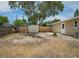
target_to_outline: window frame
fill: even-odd
[[[62,29],[65,29],[65,26],[63,22],[62,27]]]
[[[74,28],[77,29],[78,27],[78,21],[76,19],[74,22]]]

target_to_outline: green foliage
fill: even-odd
[[[37,22],[35,16],[33,16],[35,15],[31,16],[28,18],[29,24],[29,25],[33,24],[33,25],[37,24]]]
[[[41,12],[43,13],[47,16],[54,16],[59,14],[59,12],[62,12],[64,7],[63,3],[60,1],[46,1],[42,2],[39,6],[40,13]]]
[[[42,23],[44,24],[48,25],[46,24],[52,24],[52,21],[46,21]]]
[[[35,10],[36,6],[34,1],[9,1],[10,8],[13,9],[19,8],[22,9],[27,16],[31,16],[31,14],[33,14]]]
[[[54,18],[53,23],[58,22],[61,20],[59,19],[55,19]]]
[[[14,21],[14,25],[17,26],[24,26],[25,24],[23,20],[18,19]]]
[[[5,16],[0,16],[0,25],[4,25],[2,24],[7,23],[9,22],[7,17]]]
[[[34,14],[28,18],[29,24],[37,24],[38,20],[40,25],[41,24],[42,24],[44,19],[44,15],[41,13],[36,13]]]
[[[59,14],[59,12],[62,12],[64,8],[64,4],[60,1],[44,1],[40,2],[32,1],[16,1],[18,2],[14,1],[9,1],[9,6],[10,4],[11,9],[19,8],[23,10],[25,14],[26,15],[30,18],[28,18],[29,24],[37,24],[38,20],[40,25],[41,24],[42,24],[45,18],[50,16],[54,16]]]
[[[60,21],[60,19],[56,19],[52,20],[43,22],[43,24],[47,24],[45,25],[50,24]]]
[[[28,23],[26,19],[23,19],[24,24],[28,25],[26,24]]]
[[[74,17],[79,16],[79,9],[75,9],[77,10],[74,12]]]

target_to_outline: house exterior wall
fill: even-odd
[[[71,21],[64,22],[66,23],[65,28],[66,26],[66,34],[73,35],[75,35],[76,32],[79,32],[79,29],[78,28],[76,29],[74,25],[75,25],[75,20],[71,20]],[[79,19],[76,19],[77,23],[78,21],[78,25],[79,27]]]
[[[79,27],[79,19],[74,19],[76,20],[71,20],[59,23],[55,24],[53,24],[53,31],[59,33],[61,33],[61,23],[64,23],[65,25],[65,34],[70,35],[75,35],[76,32],[79,32],[79,28],[78,30]],[[78,28],[76,30],[74,25],[75,23],[75,21],[77,21],[78,23]]]

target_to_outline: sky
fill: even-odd
[[[52,20],[56,18],[62,20],[66,20],[73,17],[74,13],[76,9],[79,9],[79,1],[62,1],[63,5],[64,3],[64,8],[63,12],[59,13],[59,15],[54,16],[56,17],[51,16],[46,18],[46,22],[48,20]],[[10,6],[8,5],[8,1],[0,1],[0,16],[7,16],[9,20],[10,23],[14,23],[13,22],[16,18],[16,14],[18,18],[18,19],[22,19],[24,12],[22,10],[18,9],[14,10],[15,9],[10,9]],[[28,18],[26,17],[25,17],[26,19]]]

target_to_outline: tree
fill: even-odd
[[[24,11],[24,12],[28,17],[32,15],[34,12],[36,8],[35,7],[35,2],[33,1],[9,1],[9,6],[10,4],[11,9],[14,9],[18,8]]]
[[[61,20],[59,19],[54,19],[52,22],[52,23],[59,22]]]
[[[64,4],[61,1],[42,1],[42,2],[36,2],[36,1],[18,1],[17,3],[16,1],[10,1],[9,4],[10,5],[11,9],[16,9],[16,8],[19,8],[23,10],[26,16],[27,15],[28,16],[28,21],[33,20],[33,24],[35,22],[35,24],[39,21],[40,25],[46,17],[49,17],[49,16],[54,16],[59,14],[59,12],[62,12],[64,7]],[[32,18],[34,18],[32,19]],[[30,18],[30,19],[29,18]],[[35,21],[36,21],[36,22]],[[30,22],[29,23],[30,23]]]
[[[44,19],[45,19],[44,15],[41,13],[37,13],[33,14],[33,15],[29,17],[28,22],[29,20],[29,24],[38,24],[39,21],[39,24],[42,24]]]
[[[47,21],[43,22],[43,25],[53,24],[52,23],[53,20],[49,21]]]
[[[43,22],[43,25],[46,25],[54,23],[60,21],[60,19],[56,19],[52,20]]]
[[[41,13],[43,13],[47,16],[54,16],[59,14],[59,12],[62,12],[64,7],[64,4],[60,1],[46,1],[42,2],[39,6],[39,9]]]
[[[32,17],[31,15],[28,19],[29,23],[29,25],[33,24],[37,24],[37,21],[34,15]]]
[[[23,21],[26,26],[27,24],[28,23],[26,19],[25,20],[23,16]]]
[[[77,10],[74,12],[74,17],[79,16],[79,9],[75,9]]]
[[[0,23],[1,27],[4,23],[8,23],[9,22],[7,17],[5,16],[0,16]]]
[[[24,26],[25,24],[23,20],[19,19],[18,19],[14,21],[14,25],[17,26]]]
[[[45,19],[46,15],[42,13],[37,13],[37,16],[36,16],[39,23],[39,25],[41,25]]]

